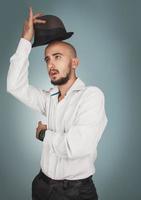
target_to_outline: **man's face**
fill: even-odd
[[[49,45],[45,50],[45,60],[47,64],[48,73],[51,80],[51,83],[55,85],[61,85],[67,83],[67,82],[70,78],[72,71],[72,54],[69,47],[66,45],[60,42],[56,43],[54,43]]]

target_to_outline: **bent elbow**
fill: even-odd
[[[14,90],[15,90],[14,85],[7,81],[6,90],[7,92],[13,94]]]
[[[7,83],[6,87],[6,91],[9,93],[11,93],[12,89],[13,88],[11,88],[9,83]]]

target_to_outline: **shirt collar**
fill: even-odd
[[[77,78],[73,84],[72,85],[67,92],[67,96],[71,91],[77,91],[85,88],[85,84],[78,76]],[[50,95],[53,96],[59,93],[59,90],[57,86],[54,86],[54,87],[50,89]]]

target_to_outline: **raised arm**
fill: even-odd
[[[28,59],[31,49],[31,41],[34,34],[33,23],[44,23],[44,21],[39,20],[35,19],[42,14],[38,13],[33,16],[32,9],[30,6],[29,12],[29,16],[27,20],[26,20],[23,28],[22,37],[19,42],[18,46],[15,53],[10,59],[10,64],[7,76],[7,92],[13,95],[14,96],[23,103],[37,111],[41,112],[42,114],[46,115],[45,111],[46,103],[46,98],[50,97],[49,96],[49,93],[44,91],[44,90],[33,87],[35,86],[30,85],[28,79],[28,75],[29,59]]]

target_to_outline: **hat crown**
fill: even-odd
[[[61,28],[65,30],[65,27],[62,21],[59,17],[52,15],[43,15],[45,16],[40,16],[36,18],[39,19],[46,20],[46,23],[44,24],[39,23],[35,24],[34,23],[34,28],[36,29],[45,30],[52,29]]]

